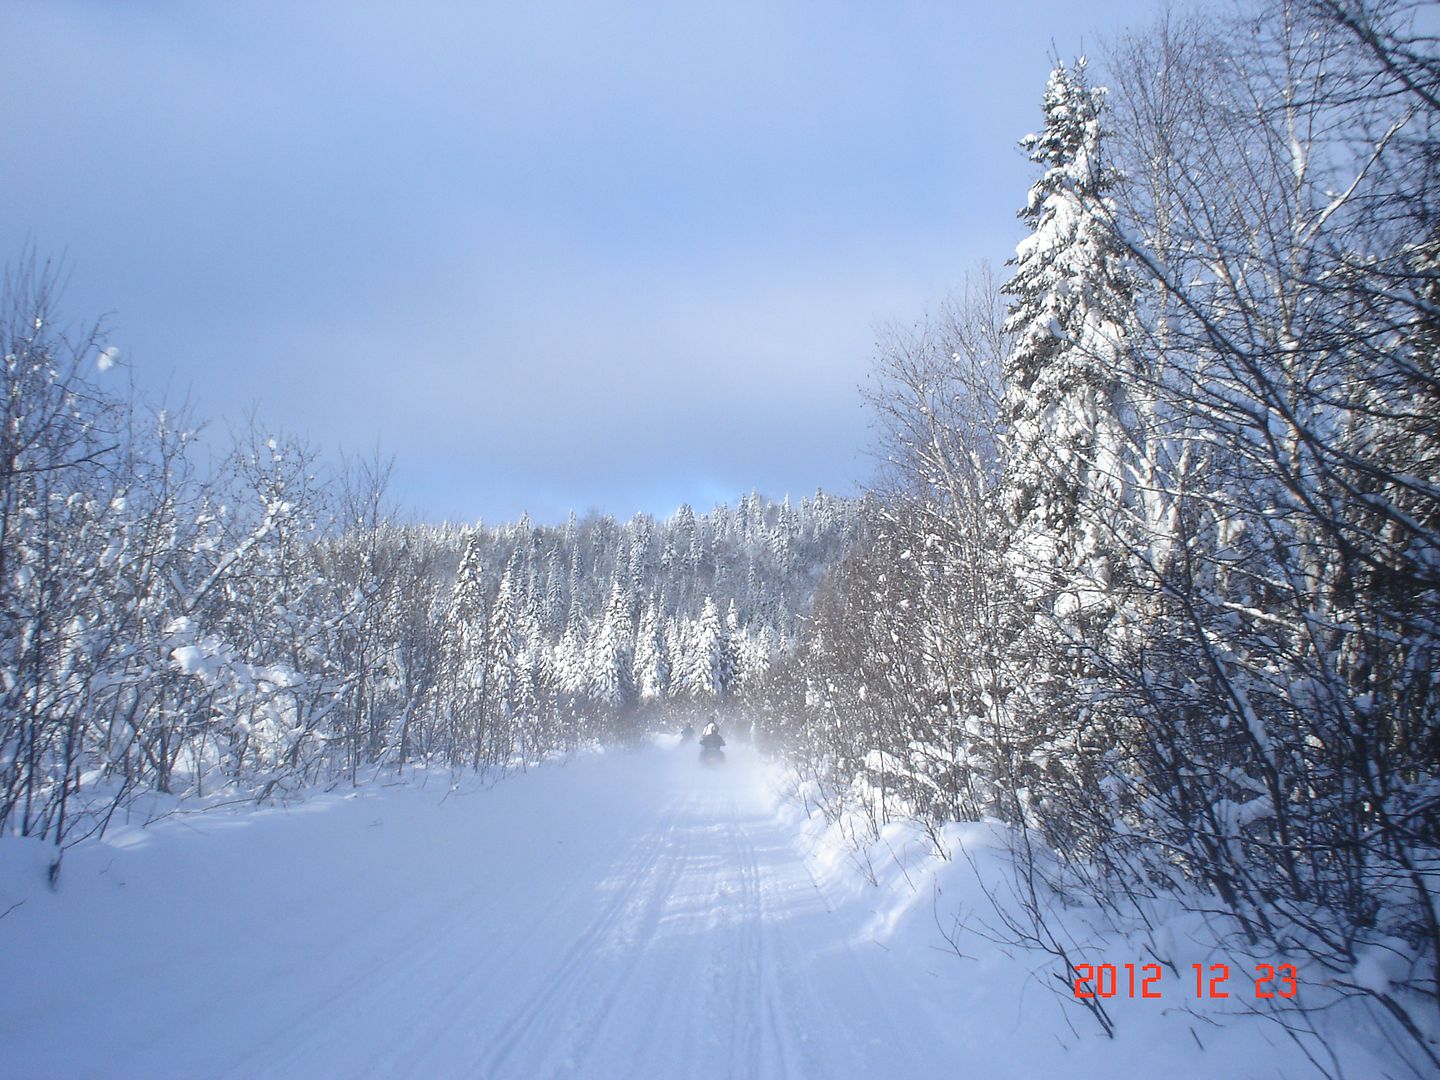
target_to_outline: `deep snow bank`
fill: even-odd
[[[771,787],[788,795],[777,800],[777,812],[791,822],[842,924],[889,951],[899,963],[942,984],[974,1076],[1165,1077],[1169,1080],[1222,1077],[1397,1077],[1427,1074],[1397,1053],[1395,1033],[1372,1007],[1340,998],[1319,982],[1324,978],[1300,965],[1294,1003],[1316,1011],[1299,1012],[1282,999],[1257,999],[1255,956],[1238,956],[1215,944],[1217,928],[1173,902],[1153,901],[1146,909],[1151,927],[1116,928],[1119,921],[1076,897],[1045,895],[1046,929],[1075,962],[1116,967],[1097,975],[1114,994],[1100,1000],[1114,1031],[1113,1039],[1075,997],[1074,986],[1056,979],[1062,963],[1040,949],[1016,945],[1017,934],[1032,930],[1019,901],[1028,885],[1016,872],[1012,832],[997,823],[953,823],[933,834],[915,823],[890,823],[872,842],[859,815],[828,823],[818,808],[823,801],[814,784],[796,782],[779,766],[772,766]],[[1204,991],[1225,990],[1228,998],[1197,997],[1196,965],[1201,965]],[[1157,946],[1173,966],[1153,966]],[[1279,980],[1262,981],[1260,989],[1280,991]],[[1271,957],[1277,967],[1291,958]]]

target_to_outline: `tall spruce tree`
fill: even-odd
[[[1016,600],[1011,646],[1012,685],[1018,689],[1000,722],[1015,733],[1013,770],[1024,782],[1023,803],[1050,791],[1070,791],[1083,747],[1095,743],[1093,699],[1098,673],[1113,659],[1107,656],[1131,546],[1136,407],[1131,393],[1135,378],[1135,290],[1123,243],[1113,227],[1109,194],[1119,179],[1104,157],[1104,90],[1088,85],[1084,60],[1053,70],[1044,93],[1045,126],[1020,144],[1043,170],[1019,215],[1032,231],[1017,247],[1013,276],[1003,290],[1014,299],[1005,327],[1013,343],[1004,365],[1001,504],[1005,523],[1005,556]]]
[[[683,689],[692,701],[706,702],[727,696],[733,680],[734,666],[725,624],[712,597],[706,596],[699,619],[695,623],[686,650]]]
[[[670,659],[664,633],[663,624],[658,611],[658,601],[652,601],[642,615],[636,639],[634,654],[634,684],[639,700],[643,703],[662,703],[668,694],[670,679]]]
[[[1088,86],[1083,58],[1072,67],[1056,66],[1044,94],[1045,127],[1021,141],[1033,161],[1045,168],[1019,216],[1033,231],[1017,248],[1014,275],[1003,291],[1015,299],[1006,326],[1015,343],[1004,367],[1005,478],[1002,488],[1012,560],[1026,585],[1061,618],[1080,617],[1095,607],[1104,608],[1118,559],[1117,538],[1124,535],[1131,437],[1136,418],[1132,399],[1134,287],[1122,242],[1110,222],[1108,193],[1118,180],[1103,154],[1103,89]]]
[[[634,700],[631,676],[632,655],[630,641],[630,625],[623,576],[617,573],[613,580],[606,612],[595,624],[587,653],[587,695],[591,702],[611,710],[618,709]]]

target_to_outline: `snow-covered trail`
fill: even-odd
[[[450,792],[448,776],[314,795],[290,808],[246,806],[117,827],[68,854],[58,893],[43,885],[48,849],[30,840],[0,839],[0,1078],[245,1078],[733,1078],[962,1076],[985,1080],[1062,1076],[1083,1080],[1164,1073],[1168,1080],[1318,1076],[1278,1025],[1235,1022],[1246,1002],[1189,1003],[1176,979],[1162,1001],[1109,1001],[1120,1034],[1111,1041],[1055,996],[1048,962],[965,931],[961,959],[936,927],[959,914],[982,929],[991,890],[1008,874],[993,826],[952,825],[942,842],[964,858],[930,859],[932,837],[895,823],[868,850],[868,875],[857,872],[848,844],[775,793],[776,774],[738,746],[720,770],[699,767],[694,746],[669,746],[584,755],[471,791]],[[1372,1053],[1380,1038],[1362,1027],[1363,1043],[1347,1042],[1348,1076],[1406,1075]],[[1138,942],[1112,938],[1091,953],[1116,963],[1137,955]],[[1080,908],[1068,913],[1072,934],[1091,933]],[[1182,958],[1182,968],[1216,958],[1200,950]]]
[[[548,768],[436,806],[440,791],[365,790],[350,798],[242,818],[194,817],[179,825],[119,834],[119,850],[77,849],[60,896],[45,910],[11,915],[22,935],[0,933],[12,973],[29,972],[27,992],[0,991],[0,1073],[7,1075],[286,1077],[436,1076],[495,1077],[818,1077],[936,1075],[963,1061],[912,967],[904,967],[834,914],[753,763],[739,747],[721,770],[702,770],[689,748],[655,748]],[[35,1023],[48,1007],[65,1013],[65,1024]],[[64,910],[70,891],[96,915]],[[175,877],[192,886],[175,897]]]
[[[648,754],[643,776],[633,762],[620,762],[619,788],[581,783],[531,852],[529,865],[509,874],[499,859],[492,877],[454,896],[442,909],[397,911],[391,934],[346,975],[342,992],[294,1001],[293,1023],[283,1036],[219,1071],[221,1075],[727,1076],[731,1077],[920,1075],[904,1063],[909,1044],[860,954],[843,942],[807,866],[738,763],[723,772],[699,769],[686,751],[669,761]]]

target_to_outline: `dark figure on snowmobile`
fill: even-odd
[[[700,742],[702,748],[700,756],[701,763],[712,765],[717,765],[724,762],[725,756],[721,748],[726,744],[720,733],[718,723],[712,720],[706,727],[701,737]]]
[[[687,723],[680,732],[680,738],[682,743],[687,742],[694,737],[695,731],[692,725]]]

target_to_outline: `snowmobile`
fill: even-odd
[[[724,763],[725,756],[721,748],[725,745],[725,741],[719,732],[718,725],[712,722],[706,728],[700,740],[701,747],[700,760],[702,764],[713,766]]]

